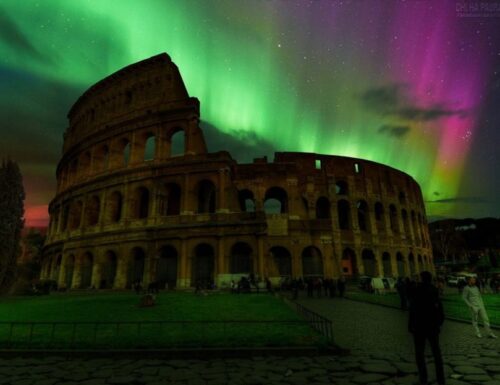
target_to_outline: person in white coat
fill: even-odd
[[[484,325],[485,331],[488,336],[492,338],[498,338],[492,331],[490,327],[489,319],[485,309],[481,294],[476,284],[476,277],[468,277],[468,284],[464,287],[462,295],[463,299],[470,309],[472,314],[472,324],[478,338],[483,337],[479,329],[478,322],[479,316],[480,316]]]

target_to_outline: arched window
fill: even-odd
[[[122,212],[123,198],[121,192],[115,191],[108,197],[107,208],[107,221],[113,223],[120,221],[122,216]]]
[[[102,145],[95,151],[94,156],[94,161],[93,165],[96,171],[103,171],[108,169],[109,165],[109,149],[107,145]]]
[[[253,192],[247,189],[242,190],[238,191],[238,199],[241,211],[244,212],[255,212],[255,202]]]
[[[124,144],[122,155],[123,155],[123,163],[124,167],[127,167],[129,165],[131,153],[131,146],[130,142],[127,141],[129,140],[124,140],[123,144]]]
[[[231,250],[230,269],[230,273],[233,274],[244,273],[248,274],[253,272],[252,253],[252,249],[247,243],[239,242],[234,244]]]
[[[399,192],[398,198],[400,203],[401,204],[405,204],[406,202],[406,195],[403,191]]]
[[[88,226],[93,226],[97,224],[99,220],[100,208],[100,200],[98,196],[93,196],[87,201],[86,210],[86,223],[84,223]]]
[[[348,193],[348,186],[347,182],[343,181],[344,180],[340,180],[336,182],[336,194],[339,195],[347,195]]]
[[[357,202],[357,207],[358,221],[359,229],[362,231],[369,231],[369,219],[368,206],[366,202],[367,201],[362,200]]]
[[[209,180],[202,180],[198,185],[197,193],[198,199],[198,213],[215,213],[216,209],[216,190],[215,186],[213,182]]]
[[[303,277],[316,277],[323,276],[323,262],[321,253],[319,249],[313,246],[308,246],[303,250],[302,255],[302,263]]]
[[[134,201],[135,205],[134,211],[134,218],[139,219],[143,219],[148,217],[149,213],[149,190],[144,187],[138,187],[135,191],[135,197]]]
[[[337,204],[338,217],[339,223],[339,228],[343,230],[346,230],[350,228],[350,206],[348,201],[344,200],[340,200]]]
[[[377,276],[377,274],[378,276],[376,263],[375,256],[372,250],[368,249],[364,249],[362,252],[362,257],[365,275],[372,277]]]
[[[348,276],[354,277],[358,275],[358,270],[357,265],[356,256],[355,252],[351,249],[350,248],[346,248],[343,252],[342,257],[342,274]]]
[[[267,214],[271,214],[284,213],[288,212],[288,199],[286,191],[280,187],[270,187],[266,192],[264,202],[264,210]]]
[[[149,135],[151,136],[148,136],[145,143],[144,154],[144,160],[146,161],[150,160],[154,160],[155,156],[155,147],[156,143],[154,135]]]
[[[72,230],[79,228],[81,224],[82,210],[83,205],[81,201],[75,201],[71,204],[70,208],[69,217],[69,229]]]
[[[170,289],[175,288],[177,284],[177,276],[178,254],[176,248],[170,245],[165,245],[160,250],[160,256],[158,260],[156,275],[156,280],[158,284],[161,289],[168,287]]]
[[[401,213],[403,224],[404,232],[406,237],[409,238],[410,238],[411,234],[409,227],[408,215],[406,210],[404,209],[402,209]]]
[[[279,246],[273,246],[269,252],[271,256],[273,263],[274,268],[271,274],[273,276],[290,277],[292,273],[292,268],[291,257],[290,252],[286,248]]]
[[[194,251],[193,265],[192,268],[192,285],[200,285],[205,288],[212,283],[214,278],[215,256],[214,250],[211,245],[202,243],[202,244],[197,245]]]
[[[181,156],[185,154],[185,133],[183,130],[179,130],[174,133],[171,137],[171,156]]]
[[[319,219],[328,219],[331,217],[330,210],[330,203],[327,197],[319,197],[316,203],[316,218]]]
[[[384,252],[382,256],[382,258],[384,274],[385,277],[391,277],[393,276],[391,260],[390,255],[388,252]]]
[[[394,234],[399,234],[399,230],[398,217],[396,208],[392,203],[389,207],[390,217],[390,225],[391,229]]]

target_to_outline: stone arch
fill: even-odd
[[[394,276],[394,272],[392,270],[391,256],[390,255],[388,252],[384,252],[382,255],[382,262],[384,274],[385,277],[392,277]]]
[[[359,230],[364,231],[370,232],[370,225],[369,214],[368,205],[365,200],[361,200],[357,202],[357,211]]]
[[[345,248],[343,252],[342,257],[342,274],[348,276],[353,277],[357,277],[358,275],[358,270],[355,251],[349,248]]]
[[[115,252],[111,250],[107,250],[103,257],[101,281],[99,283],[99,288],[103,289],[112,288],[114,287],[117,273],[118,262],[118,258]]]
[[[374,206],[375,222],[376,220],[377,229],[379,233],[385,233],[385,225],[384,210],[383,206],[381,202],[376,202]]]
[[[151,161],[155,159],[156,147],[156,138],[154,134],[150,132],[145,135],[144,142],[144,153],[143,160],[146,161]]]
[[[362,258],[365,275],[373,277],[378,275],[377,268],[377,263],[376,258],[372,250],[370,249],[364,249],[362,252]]]
[[[133,284],[138,281],[143,283],[144,277],[146,257],[146,254],[143,248],[139,247],[133,247],[130,252],[130,264],[128,278],[129,284]]]
[[[96,172],[100,172],[108,169],[109,167],[109,158],[110,158],[108,145],[104,144],[101,144],[94,152],[93,160],[94,159],[93,165],[95,169]]]
[[[405,267],[405,263],[404,258],[402,253],[398,252],[397,252],[396,256],[397,272],[398,276],[401,277],[402,277],[406,276]]]
[[[313,246],[307,246],[302,252],[302,269],[304,278],[311,277],[323,277],[324,273],[323,266],[323,260],[321,252],[317,247]]]
[[[200,243],[194,248],[192,268],[192,286],[199,284],[203,287],[207,287],[214,280],[215,260],[215,255],[214,250],[212,246],[206,243]]]
[[[406,204],[406,196],[405,192],[401,191],[400,191],[398,195],[398,199],[400,204]]]
[[[409,239],[411,238],[411,234],[409,226],[408,215],[406,209],[402,209],[401,211],[401,215],[403,224],[404,233],[407,239]]]
[[[338,220],[339,228],[342,230],[346,230],[350,228],[350,205],[348,201],[343,199],[337,202]]]
[[[81,224],[82,214],[83,203],[79,200],[74,200],[71,204],[69,212],[69,216],[68,223],[69,230],[74,230],[79,228]]]
[[[393,233],[394,234],[399,234],[399,226],[398,221],[397,210],[394,204],[391,204],[389,207],[390,222],[390,226]]]
[[[414,276],[416,273],[415,259],[413,253],[410,252],[408,256],[409,269],[410,277],[414,277]]]
[[[292,273],[292,264],[291,255],[289,251],[285,247],[279,246],[274,246],[270,248],[269,253],[272,259],[272,264],[273,268],[270,274],[272,276],[291,277]]]
[[[149,216],[150,194],[148,189],[144,186],[140,186],[135,189],[134,193],[133,208],[132,213],[134,219],[144,219]]]
[[[118,191],[113,191],[107,200],[107,222],[112,223],[116,223],[120,221],[122,217],[123,203],[123,198],[122,194]]]
[[[180,215],[181,209],[181,200],[182,196],[181,191],[181,187],[176,183],[170,182],[165,184],[161,192],[159,202],[159,209],[160,215],[167,216]]]
[[[274,186],[267,189],[264,200],[264,210],[267,214],[271,214],[284,213],[288,212],[288,197],[287,193],[283,188]]]
[[[92,254],[93,253],[87,252],[83,254],[81,264],[81,276],[80,287],[86,289],[91,287],[92,281],[92,277],[94,261],[94,258]]]
[[[178,255],[177,249],[174,246],[166,245],[160,248],[156,272],[156,280],[160,288],[164,288],[168,287],[170,289],[175,288],[177,284]]]
[[[197,193],[198,209],[198,213],[215,213],[216,209],[216,188],[214,183],[211,180],[205,179],[199,182],[196,189]]]
[[[170,156],[174,157],[175,156],[181,156],[185,155],[185,151],[186,137],[185,131],[181,128],[176,128],[172,133],[170,137]]]
[[[233,245],[231,249],[230,262],[230,273],[233,274],[243,273],[248,274],[252,273],[254,271],[253,264],[253,259],[252,257],[253,251],[250,245],[244,242],[238,242]]]
[[[329,199],[323,196],[322,196],[317,199],[316,204],[316,218],[319,219],[331,219],[330,203]]]
[[[72,253],[66,257],[65,262],[65,273],[64,282],[67,289],[70,289],[73,285],[73,279],[75,268],[75,257]]]
[[[348,195],[349,190],[348,189],[348,184],[346,181],[342,180],[338,180],[335,185],[336,196],[337,195]]]
[[[238,201],[242,212],[255,212],[255,200],[253,192],[248,189],[238,190]]]
[[[121,137],[116,140],[112,143],[111,148],[110,165],[112,168],[127,167],[130,161],[131,153],[131,143],[127,137]]]
[[[85,225],[88,226],[93,226],[97,225],[99,221],[100,211],[100,200],[98,196],[97,195],[93,195],[87,202],[85,208]]]

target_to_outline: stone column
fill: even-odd
[[[188,249],[188,241],[185,239],[181,239],[180,262],[180,267],[178,275],[178,284],[179,288],[187,288],[190,286],[189,265],[188,267],[189,262]]]
[[[224,237],[219,237],[217,243],[217,251],[214,275],[215,277],[215,281],[217,282],[217,286],[220,287],[224,278],[224,273],[226,272],[225,265],[225,246]]]
[[[226,206],[227,202],[226,201],[226,190],[225,188],[226,184],[226,180],[229,170],[226,168],[222,168],[218,170],[220,171],[218,176],[219,184],[217,191],[217,203],[216,212],[219,213],[225,213],[229,212],[228,208]]]
[[[268,269],[266,269],[265,264],[264,242],[264,241],[263,237],[257,236],[258,252],[258,256],[257,254],[258,260],[258,272],[259,276],[263,279],[268,276]]]
[[[125,289],[127,284],[128,264],[129,260],[129,256],[124,248],[120,249],[120,254],[117,258],[117,265],[113,288],[118,289]]]
[[[59,276],[57,280],[58,286],[60,288],[65,287],[66,285],[66,279],[65,281],[66,276],[66,272],[67,256],[68,255],[64,254],[61,259],[61,264],[59,270]]]
[[[78,256],[75,256],[74,267],[73,271],[72,284],[72,289],[76,289],[80,288],[82,279],[82,263],[83,263],[82,259],[82,255]]]
[[[382,256],[378,250],[374,250],[373,252],[374,252],[375,263],[377,268],[377,272],[378,276],[384,277],[385,275]]]
[[[365,275],[364,261],[363,260],[362,256],[362,252],[361,248],[357,247],[355,247],[356,259],[356,261],[358,273],[360,276]]]
[[[97,255],[94,259],[92,269],[91,286],[96,288],[96,289],[100,288],[100,283],[102,276],[102,260],[101,256]]]

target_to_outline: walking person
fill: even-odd
[[[487,335],[492,338],[498,338],[492,331],[490,327],[489,319],[485,309],[481,294],[476,284],[476,277],[468,277],[468,284],[464,287],[462,297],[465,302],[471,310],[472,318],[472,324],[478,338],[482,337],[478,324],[478,319],[480,315]]]
[[[437,384],[441,385],[445,385],[445,379],[442,358],[439,343],[439,337],[440,329],[444,321],[444,314],[442,305],[437,288],[432,283],[432,276],[427,270],[420,273],[421,278],[421,282],[414,288],[409,297],[409,321],[408,326],[409,332],[413,334],[414,341],[416,362],[418,370],[420,383],[421,385],[428,384],[428,378],[424,352],[426,341],[429,341],[434,358]]]

